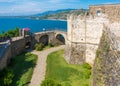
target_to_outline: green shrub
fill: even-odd
[[[1,71],[0,72],[0,86],[11,86],[13,79],[14,75],[12,70],[6,68]]]
[[[49,43],[48,46],[53,47],[52,43]]]
[[[84,68],[91,69],[92,68],[88,63],[84,63],[83,66]]]
[[[91,72],[90,70],[86,70],[84,73],[85,78],[88,79],[90,78]]]
[[[92,68],[88,63],[84,63],[83,66],[83,67],[87,69],[84,73],[85,78],[88,79],[90,78],[91,72],[91,68]]]
[[[39,51],[43,50],[44,46],[44,44],[40,43],[41,44],[36,44],[35,46],[35,50]]]
[[[11,85],[13,80],[12,80],[14,76],[13,71],[11,70],[7,70],[7,73],[4,78],[4,85],[6,86],[10,86]]]
[[[0,71],[0,86],[4,86],[4,78],[6,71],[6,69],[4,69]]]
[[[57,82],[53,80],[49,79],[45,79],[42,83],[41,86],[60,86],[62,85]]]
[[[8,30],[7,32],[1,31],[0,36],[1,37],[5,37],[9,36],[10,37],[14,37],[19,36],[19,28],[16,27],[16,28],[12,30]]]

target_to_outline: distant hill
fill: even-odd
[[[61,10],[49,11],[45,11],[45,12],[34,15],[32,16],[44,16],[54,14],[59,13],[65,11],[69,11],[74,10],[76,9],[59,9]]]
[[[88,9],[61,9],[63,10],[49,11],[45,12],[31,16],[30,17],[30,18],[35,19],[57,19],[55,20],[59,19],[66,20],[67,18],[68,13],[69,14],[73,14],[77,15],[81,14],[85,14],[85,12],[88,12]]]

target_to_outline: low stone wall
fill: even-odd
[[[7,50],[3,57],[3,58],[0,59],[0,70],[7,66],[7,62],[8,63],[11,56],[11,46],[8,46]]]
[[[50,43],[54,45],[58,45],[63,44],[62,42],[57,39],[56,38],[56,33],[53,31],[49,31],[51,32],[43,32],[37,33],[32,36],[18,37],[12,38],[12,41],[8,48],[8,50],[7,48],[4,54],[0,60],[0,69],[4,69],[2,68],[6,67],[7,63],[8,63],[10,58],[15,56],[21,53],[25,50],[26,46],[27,43],[30,42],[30,48],[33,49],[35,44],[40,42],[40,38],[45,35],[48,35],[48,43]],[[62,35],[63,31],[62,34],[59,30],[59,35],[61,33]],[[41,40],[44,41],[44,38]],[[64,35],[66,35],[65,33]]]
[[[27,38],[23,38],[17,39],[12,41],[11,43],[7,48],[4,54],[0,60],[0,70],[7,66],[7,65],[9,62],[10,58],[11,58],[21,53],[25,50],[25,46],[26,42],[30,41],[30,37],[25,37]]]

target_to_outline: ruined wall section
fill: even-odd
[[[105,15],[103,16],[107,15],[107,16],[111,23],[112,22],[120,22],[120,4],[110,4],[112,5],[109,4],[107,5],[94,5],[90,6],[90,14],[94,17],[98,16],[97,13],[97,11],[100,11],[101,12],[101,16],[102,16]]]

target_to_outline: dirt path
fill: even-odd
[[[35,67],[34,70],[31,81],[29,85],[30,86],[40,86],[41,82],[45,79],[46,65],[46,60],[49,53],[62,49],[64,49],[64,45],[61,46],[52,48],[42,51],[32,51],[32,53],[38,55],[38,59]]]

